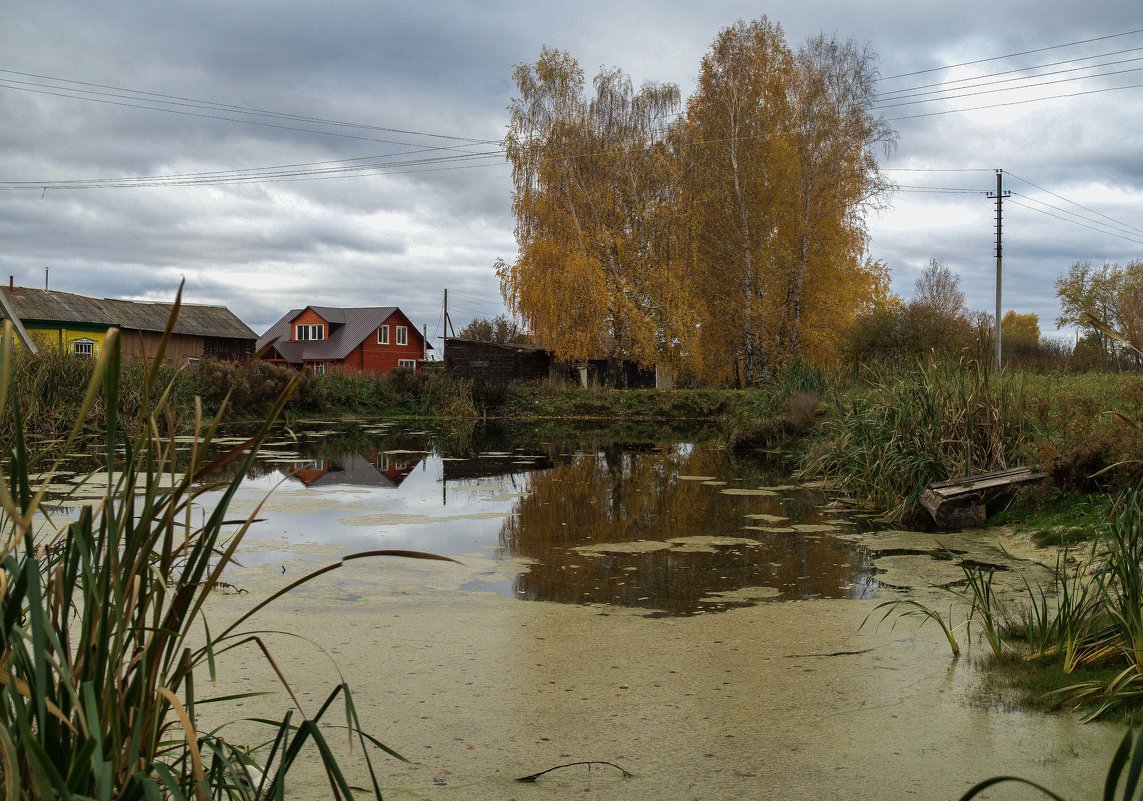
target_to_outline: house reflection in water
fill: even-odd
[[[298,481],[307,487],[318,487],[330,485],[349,485],[388,488],[397,488],[414,469],[422,462],[426,454],[408,451],[376,451],[368,453],[316,459],[311,461],[296,462],[291,470],[282,470],[288,477]]]

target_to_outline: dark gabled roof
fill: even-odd
[[[311,306],[309,308],[331,324],[341,326],[330,331],[327,339],[314,341],[290,342],[290,324],[306,309],[293,309],[275,323],[258,339],[256,348],[260,349],[272,341],[277,340],[274,346],[283,359],[291,363],[299,364],[309,360],[342,360],[396,312],[405,317],[398,307],[377,307],[339,308]]]
[[[170,303],[93,298],[76,294],[49,290],[3,287],[3,291],[18,317],[25,322],[71,323],[115,327],[128,330],[164,332],[174,304]],[[173,329],[173,333],[197,336],[253,340],[257,335],[228,309],[223,306],[182,304]]]

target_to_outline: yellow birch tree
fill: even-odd
[[[828,322],[815,309],[814,294],[833,292],[850,295],[853,305],[847,309],[833,309],[852,318],[862,298],[857,291],[870,277],[864,268],[867,239],[864,213],[885,201],[892,186],[879,170],[876,150],[890,151],[896,144],[896,133],[888,123],[872,111],[876,95],[876,55],[868,48],[860,50],[852,43],[820,35],[810,39],[798,52],[790,104],[794,117],[792,125],[797,171],[791,190],[795,203],[792,247],[785,252],[793,257],[786,267],[786,290],[782,320],[776,344],[776,358],[786,360],[798,358],[803,329]]]
[[[584,73],[569,54],[544,47],[536,64],[517,66],[514,76],[519,96],[511,102],[509,129],[504,144],[513,175],[518,257],[513,263],[497,262],[502,293],[510,310],[524,321],[538,344],[571,361],[605,358],[615,367],[624,359],[646,364],[672,360],[686,338],[688,326],[675,319],[684,304],[680,278],[663,263],[673,250],[663,242],[673,215],[672,164],[661,133],[679,105],[679,91],[673,84],[646,85],[635,92],[629,77],[617,69],[602,70],[593,82],[594,95],[585,98]]]
[[[790,118],[788,92],[795,63],[779,26],[764,19],[749,23],[741,21],[721,32],[702,62],[696,92],[689,100],[681,134],[694,283],[702,310],[700,348],[705,373],[716,375],[731,369],[738,383],[755,384],[768,368],[767,341],[777,329],[777,299],[772,278],[780,259],[781,231],[788,223],[783,193],[788,192],[794,163],[788,126]]]

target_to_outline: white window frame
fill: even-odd
[[[315,375],[326,375],[326,362],[316,362],[312,364]]]
[[[295,341],[321,341],[325,339],[325,328],[324,324],[297,324],[295,327]]]
[[[406,326],[396,326],[396,335],[395,337],[396,345],[401,346],[407,346],[408,342],[408,332]]]
[[[96,341],[89,338],[78,338],[71,341],[71,351],[73,355],[89,358],[93,358],[95,354]]]
[[[389,345],[389,326],[386,324],[378,327],[377,332],[377,343],[383,345]]]
[[[397,364],[398,368],[408,368],[416,371],[416,360],[412,359],[399,359]]]

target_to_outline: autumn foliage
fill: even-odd
[[[634,86],[619,69],[601,70],[587,93],[583,71],[569,54],[545,48],[536,63],[517,66],[514,76],[519,96],[512,101],[505,148],[513,170],[518,259],[496,265],[506,303],[540,344],[569,360],[602,359],[683,366],[706,378],[753,386],[793,360],[822,361],[837,356],[845,333],[859,313],[879,307],[889,296],[885,266],[866,257],[865,215],[891,188],[878,169],[874,151],[894,145],[895,133],[873,110],[876,56],[851,44],[819,35],[795,51],[787,45],[780,27],[764,19],[723,29],[702,61],[695,93],[683,106],[678,88],[670,84]]]

